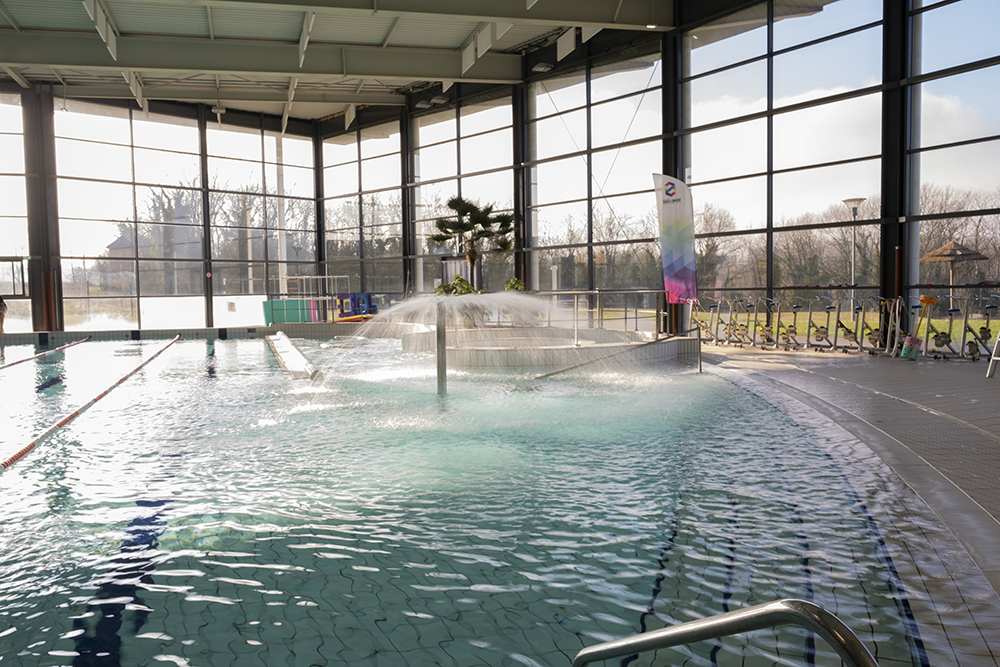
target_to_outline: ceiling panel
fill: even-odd
[[[304,14],[298,11],[254,9],[250,11],[230,8],[212,7],[216,38],[240,38],[254,40],[287,41],[298,42],[302,29]]]
[[[96,31],[93,23],[80,0],[2,0],[4,5],[23,29],[68,30]]]
[[[187,6],[140,3],[117,0],[108,2],[109,8],[121,32],[130,35],[161,35],[210,37],[207,7],[197,5]]]

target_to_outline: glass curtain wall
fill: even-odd
[[[528,84],[529,197],[528,216],[528,288],[533,290],[642,289],[663,288],[655,197],[652,175],[663,171],[662,124],[662,71],[659,41],[651,41],[629,53],[589,61],[579,69]]]
[[[316,292],[316,282],[298,279],[316,275],[316,216],[312,140],[287,136],[272,131],[210,123],[207,133],[208,175],[212,270],[213,316],[216,327],[263,323],[262,302],[270,296],[298,296]]]
[[[968,306],[954,300],[940,298],[938,302],[963,309],[969,307],[980,315],[987,304],[1000,305],[1000,300],[989,296],[997,293],[1000,280],[1000,89],[1000,44],[993,37],[1000,28],[1000,4],[987,0],[963,0],[956,2],[917,1],[911,15],[914,48],[911,67],[916,84],[910,88],[912,128],[910,159],[910,207],[912,239],[909,285],[933,286],[931,291],[941,297],[950,294],[971,300]],[[994,286],[977,286],[985,282]]]
[[[699,289],[703,295],[721,298],[728,292],[774,289],[778,296],[815,296],[815,288],[841,288],[841,297],[851,285],[874,289],[879,285],[880,255],[879,219],[881,214],[882,0],[770,0],[684,33],[682,71],[684,179],[692,186],[697,240]]]
[[[128,109],[75,102],[59,102],[55,115],[57,182],[65,325],[67,330],[95,329],[205,327],[203,239],[198,129],[195,120],[139,114],[134,118]]]
[[[10,333],[31,331],[31,311],[27,283],[27,262],[23,259],[29,255],[22,110],[19,96],[0,93],[0,294],[8,305],[8,309],[3,326],[4,332]]]
[[[412,120],[414,182],[411,186],[416,237],[413,284],[418,292],[433,292],[441,282],[450,282],[457,274],[469,279],[467,263],[456,242],[434,243],[426,238],[437,233],[436,218],[453,215],[447,204],[452,197],[460,196],[483,207],[492,206],[495,213],[514,212],[513,115],[510,96],[506,92],[492,96],[461,101],[455,108],[418,115]],[[478,288],[490,291],[501,291],[507,280],[514,276],[513,253],[482,253],[477,268]]]
[[[401,159],[401,138],[398,120],[352,131],[325,140],[323,146],[327,273],[335,279],[332,288],[338,293],[365,292],[380,294],[397,294],[403,292],[403,221]]]

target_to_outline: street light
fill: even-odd
[[[858,209],[862,203],[867,199],[862,197],[860,198],[852,198],[844,199],[843,203],[851,209],[853,220],[855,224],[852,228],[851,270],[851,283],[852,287],[851,294],[852,303],[851,307],[854,308],[855,291],[854,286],[856,282],[856,225],[858,214]]]

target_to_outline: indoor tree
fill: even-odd
[[[475,281],[475,265],[480,253],[481,243],[491,241],[494,245],[493,250],[497,252],[511,251],[513,244],[512,234],[515,218],[511,213],[494,214],[492,205],[481,207],[477,204],[457,196],[450,199],[446,205],[456,213],[451,217],[437,219],[435,224],[439,233],[428,236],[428,240],[437,243],[443,243],[457,238],[459,251],[464,250],[469,269],[469,276]]]

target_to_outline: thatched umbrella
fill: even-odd
[[[949,285],[954,285],[954,266],[956,262],[976,261],[989,259],[986,256],[979,252],[955,242],[950,242],[940,247],[927,253],[921,258],[921,262],[949,262]],[[953,303],[950,299],[950,307],[953,307]]]

